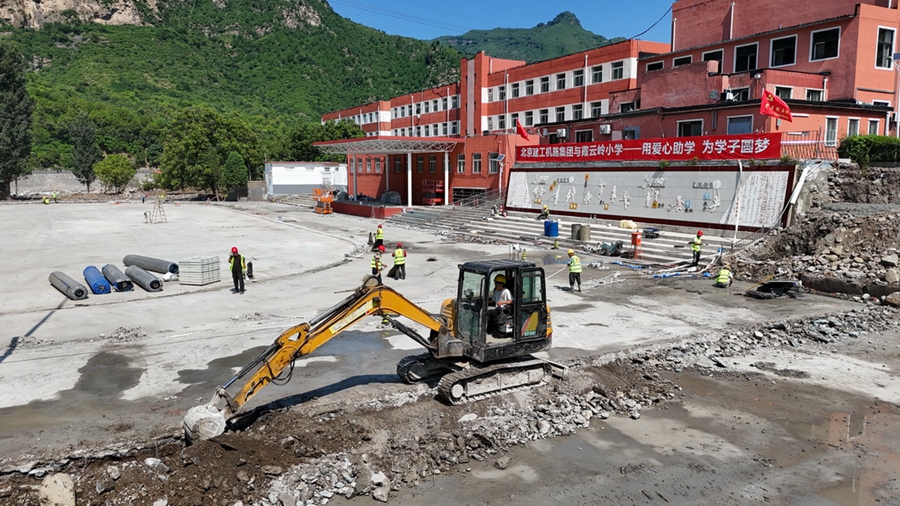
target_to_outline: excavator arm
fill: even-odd
[[[444,321],[419,307],[388,286],[378,284],[375,278],[367,278],[365,282],[348,297],[309,321],[294,326],[286,330],[256,358],[218,389],[209,404],[192,408],[185,417],[184,424],[187,440],[198,438],[207,439],[224,433],[227,420],[233,416],[257,393],[268,384],[279,379],[286,370],[292,370],[294,361],[298,358],[309,354],[366,316],[377,315],[403,316],[432,330],[432,336],[447,330]],[[406,326],[394,325],[431,352],[435,351],[436,345],[430,338],[425,338]],[[232,396],[228,394],[227,389],[247,377],[239,391]],[[218,406],[222,399],[227,404],[220,410]]]

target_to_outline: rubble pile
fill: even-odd
[[[757,281],[771,277],[808,280],[814,278],[839,280],[839,284],[830,286],[828,291],[856,293],[864,295],[873,288],[884,295],[900,288],[900,271],[898,267],[898,238],[900,234],[900,196],[895,190],[900,186],[900,169],[886,168],[871,168],[864,171],[852,164],[827,172],[827,191],[816,191],[812,193],[814,208],[807,213],[797,216],[793,225],[786,229],[774,229],[767,237],[725,261],[730,261],[738,279]]]
[[[107,334],[100,334],[99,339],[108,339],[121,342],[128,342],[140,339],[147,336],[142,327],[129,328],[127,327],[119,327]]]
[[[836,278],[858,285],[900,286],[900,270],[898,266],[898,245],[896,237],[900,237],[900,211],[879,213],[873,216],[858,217],[851,214],[822,210],[807,214],[795,225],[787,229],[775,230],[763,241],[740,253],[732,262],[740,278],[757,280],[773,275],[779,278],[797,279],[804,275]]]
[[[855,165],[843,166],[838,170],[830,173],[828,179],[828,196],[832,202],[847,202],[873,204],[900,204],[900,194],[896,190],[900,185],[900,168],[871,168],[867,170],[860,170]]]

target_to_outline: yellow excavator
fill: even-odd
[[[543,269],[530,262],[514,260],[490,260],[460,263],[457,296],[444,301],[439,316],[429,313],[373,277],[368,277],[353,294],[309,321],[287,329],[264,351],[216,391],[209,404],[193,407],[184,418],[186,440],[208,439],[225,433],[228,423],[254,395],[270,382],[289,379],[296,359],[311,353],[365,316],[377,315],[424,347],[428,353],[404,358],[397,364],[397,375],[406,383],[438,379],[437,394],[451,404],[459,404],[541,383],[552,376],[564,379],[567,371],[564,366],[530,355],[551,348],[552,331]],[[496,306],[492,296],[496,289],[508,289],[513,302]],[[400,315],[430,330],[427,338],[398,320]],[[231,395],[228,390],[244,379],[238,390]]]

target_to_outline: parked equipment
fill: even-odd
[[[533,357],[532,353],[550,349],[552,333],[549,310],[546,301],[544,270],[533,263],[515,260],[496,260],[460,264],[457,297],[443,301],[440,315],[433,315],[413,303],[391,288],[370,277],[350,296],[310,321],[287,329],[267,349],[218,389],[209,404],[193,407],[184,418],[186,440],[213,438],[225,431],[227,423],[263,387],[273,381],[289,379],[295,359],[309,354],[365,316],[377,315],[424,347],[428,353],[404,358],[397,366],[397,375],[407,384],[439,377],[438,395],[452,404],[458,404],[541,383],[549,376],[565,377],[566,367]],[[506,277],[506,286],[514,297],[510,309],[511,326],[508,333],[488,323],[498,321],[496,308],[490,304],[494,278],[501,275]],[[400,315],[430,330],[427,338],[399,321]],[[249,375],[236,393],[230,394],[227,389]]]
[[[314,209],[316,214],[320,214],[324,215],[333,213],[332,204],[334,197],[333,193],[330,189],[315,188],[313,191],[313,198],[315,201]]]

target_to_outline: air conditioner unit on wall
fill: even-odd
[[[565,128],[561,128],[556,131],[556,133],[557,137],[562,138],[566,138],[567,136],[567,129]]]
[[[611,125],[607,124],[602,124],[604,125],[599,125],[599,133],[602,134],[610,134],[611,132]]]

